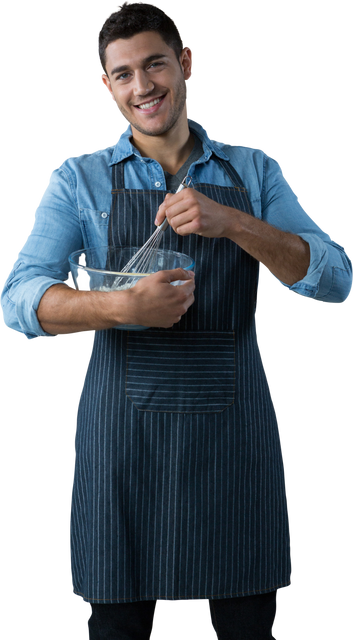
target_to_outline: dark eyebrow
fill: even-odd
[[[168,57],[164,54],[154,54],[142,60],[142,64],[145,65],[155,60]],[[127,65],[123,65],[123,66],[116,67],[111,71],[111,75],[112,75],[126,71],[130,69],[131,68]]]

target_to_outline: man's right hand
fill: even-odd
[[[130,318],[127,324],[136,324],[151,327],[160,327],[167,328],[179,321],[194,301],[194,293],[195,285],[193,272],[187,272],[180,268],[178,269],[161,271],[141,279],[137,283],[133,288],[126,290],[128,302],[128,308],[127,312]],[[183,284],[171,285],[173,281],[184,281]]]

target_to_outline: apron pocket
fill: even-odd
[[[188,332],[149,330],[144,333],[129,333],[127,347],[126,394],[138,410],[144,411],[190,413],[214,413],[222,411],[234,403],[235,381],[235,341],[233,332],[186,331]]]

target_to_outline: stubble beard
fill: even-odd
[[[173,106],[172,106],[166,122],[158,129],[153,129],[151,130],[143,128],[138,122],[137,124],[126,110],[118,104],[118,107],[122,114],[136,130],[142,134],[153,137],[163,135],[172,129],[175,125],[182,113],[183,112],[186,100],[186,84],[184,78],[181,78],[176,87],[175,92],[175,101]]]

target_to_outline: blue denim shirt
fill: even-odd
[[[6,323],[30,338],[47,335],[40,326],[36,313],[41,298],[49,287],[67,279],[69,270],[68,256],[72,252],[81,248],[107,244],[111,199],[112,165],[129,157],[125,165],[125,186],[129,189],[166,189],[164,172],[160,164],[153,159],[142,157],[130,141],[131,131],[129,127],[116,146],[91,154],[69,159],[58,169],[53,172],[50,182],[37,211],[34,227],[13,268],[2,293],[2,304]],[[255,216],[278,228],[301,236],[310,246],[310,265],[306,276],[300,281],[290,286],[291,290],[302,295],[329,302],[342,302],[347,296],[351,287],[352,266],[342,247],[334,243],[310,218],[300,206],[296,197],[283,177],[279,164],[259,150],[223,144],[211,141],[202,127],[189,120],[189,127],[202,141],[204,154],[189,168],[189,175],[194,183],[210,183],[222,186],[232,186],[230,180],[212,155],[231,161],[239,174],[247,190]]]

